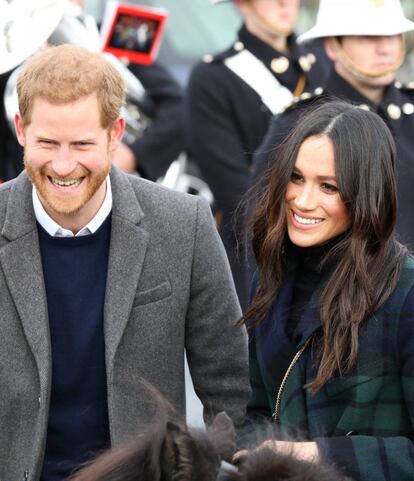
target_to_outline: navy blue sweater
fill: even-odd
[[[70,238],[51,237],[38,223],[39,238],[48,308],[52,353],[52,384],[47,436],[47,442],[41,481],[62,481],[77,467],[98,451],[110,446],[107,400],[103,322],[103,313],[110,239],[111,216],[109,216],[95,234]]]

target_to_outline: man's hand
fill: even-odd
[[[132,150],[125,143],[121,143],[116,150],[112,153],[112,160],[113,164],[120,168],[123,171],[127,173],[135,173],[137,170],[137,162],[134,154]]]

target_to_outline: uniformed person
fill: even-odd
[[[317,38],[324,38],[326,51],[335,67],[322,88],[318,88],[313,98],[294,103],[283,114],[275,116],[264,141],[254,158],[256,178],[261,174],[272,157],[270,153],[284,138],[304,110],[317,101],[331,98],[335,96],[376,112],[383,118],[392,132],[396,141],[398,152],[397,181],[399,206],[397,224],[397,231],[401,241],[414,248],[414,82],[403,85],[395,81],[396,73],[404,59],[404,48],[403,33],[414,30],[414,23],[405,17],[399,0],[321,0],[316,25],[298,38],[301,43]]]
[[[248,288],[239,261],[236,256],[236,231],[233,214],[247,188],[253,152],[258,147],[266,132],[272,115],[278,112],[291,102],[292,97],[309,90],[326,72],[327,59],[322,62],[317,54],[297,46],[293,31],[298,15],[300,0],[236,0],[244,22],[232,47],[217,56],[208,55],[194,68],[189,83],[185,103],[185,122],[190,154],[199,167],[215,198],[220,220],[220,232],[229,257],[237,290],[243,308],[246,304]],[[211,0],[216,4],[226,0]]]

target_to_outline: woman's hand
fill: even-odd
[[[257,450],[265,448],[286,454],[292,455],[299,459],[312,462],[319,462],[319,454],[317,444],[314,442],[297,442],[283,441],[269,440],[264,442],[255,449]],[[248,454],[248,450],[242,450],[235,453],[232,460],[233,464],[237,464],[241,462],[244,457]]]

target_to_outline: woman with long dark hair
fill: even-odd
[[[251,222],[253,249],[258,267],[258,274],[254,282],[252,303],[242,319],[250,329],[250,346],[252,395],[249,405],[250,418],[259,414],[272,415],[283,440],[267,443],[278,451],[291,450],[298,458],[327,461],[338,466],[356,480],[414,480],[414,260],[395,238],[396,198],[394,167],[396,162],[394,141],[384,122],[375,114],[342,102],[336,101],[323,104],[304,115],[275,155]],[[285,441],[292,434],[303,442]]]

